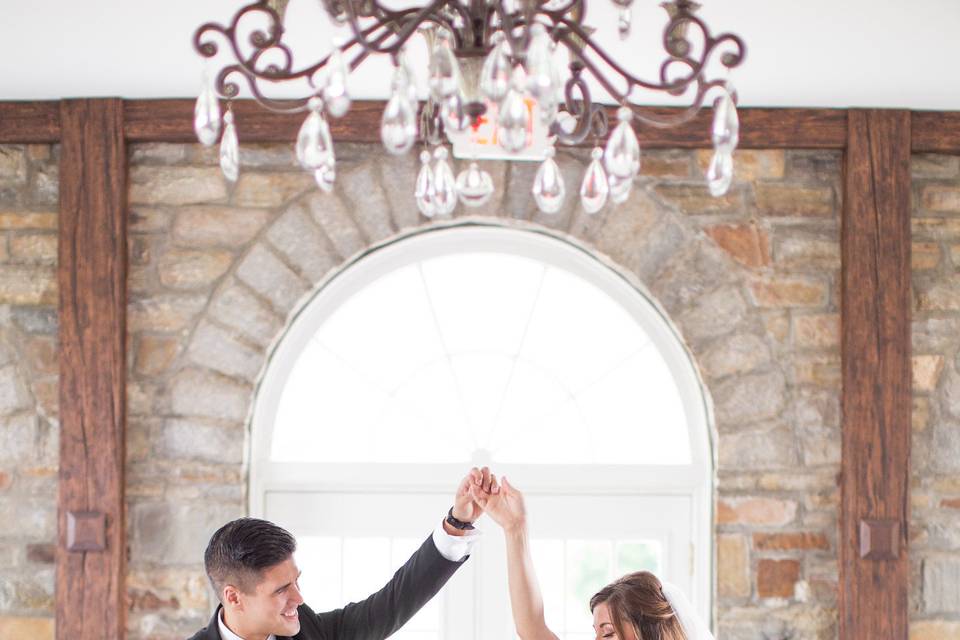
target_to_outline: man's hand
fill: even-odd
[[[522,493],[511,485],[505,476],[502,480],[502,486],[498,484],[495,476],[491,476],[490,490],[487,490],[480,486],[474,485],[470,487],[472,498],[498,524],[507,532],[521,529],[525,526],[526,518],[526,511]]]
[[[459,521],[474,523],[482,514],[484,509],[474,500],[470,487],[476,487],[487,492],[491,491],[491,482],[496,482],[488,467],[480,469],[474,467],[463,479],[457,489],[452,514]]]

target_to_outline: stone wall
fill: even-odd
[[[915,156],[912,163],[913,183],[913,290],[914,297],[913,340],[913,420],[911,556],[912,567],[911,610],[911,640],[937,640],[960,637],[960,158],[944,156]]]
[[[596,252],[645,285],[669,313],[696,359],[715,406],[719,461],[717,497],[718,615],[721,636],[729,640],[836,638],[836,540],[839,456],[838,230],[840,154],[828,152],[745,152],[737,154],[738,178],[727,197],[712,199],[700,179],[708,154],[654,150],[646,154],[641,178],[628,204],[588,216],[571,197],[562,211],[550,217],[537,212],[529,191],[536,165],[488,163],[499,191],[481,211],[457,209],[452,221],[431,223],[419,216],[411,197],[418,162],[384,156],[378,147],[339,145],[336,193],[324,196],[294,162],[290,145],[245,148],[240,182],[228,187],[220,176],[214,153],[192,145],[146,145],[131,147],[130,196],[129,412],[127,486],[130,557],[128,585],[130,638],[180,638],[205,624],[212,606],[200,563],[204,543],[217,524],[245,512],[245,449],[252,396],[272,344],[281,337],[291,312],[346,260],[375,245],[431,225],[473,220],[546,230]],[[579,152],[560,157],[570,194],[574,194],[587,157]]]
[[[45,146],[4,146],[0,146],[0,638],[53,638],[54,556],[56,539],[58,436],[57,288],[55,275],[57,256],[57,147]]]

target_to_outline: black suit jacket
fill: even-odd
[[[351,603],[340,609],[317,614],[305,604],[297,608],[302,630],[292,638],[296,640],[382,640],[396,631],[436,594],[466,559],[455,562],[447,560],[441,555],[430,536],[383,588],[359,603]],[[222,607],[218,606],[208,626],[195,634],[189,640],[222,640],[219,632],[218,619]]]

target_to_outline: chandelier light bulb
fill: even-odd
[[[239,144],[232,111],[228,109],[223,119],[225,124],[219,154],[219,161],[222,172],[226,179],[232,182],[236,182],[239,175]]]
[[[602,163],[603,149],[595,146],[591,153],[591,159],[583,178],[579,193],[584,211],[589,214],[594,214],[601,210],[606,203],[610,189],[607,175]]]
[[[609,175],[631,180],[639,173],[640,165],[640,149],[638,140],[631,124],[632,113],[628,107],[621,107],[616,114],[619,122],[611,134],[606,145],[604,153],[604,164]]]
[[[221,115],[218,97],[213,86],[204,74],[203,86],[197,100],[194,112],[194,129],[198,139],[204,146],[211,146],[216,143],[219,136]]]
[[[329,71],[322,91],[322,95],[325,102],[327,111],[332,117],[339,118],[346,114],[349,109],[351,102],[347,89],[347,76],[348,72],[345,60],[340,47],[342,43],[335,41],[333,50],[327,63]]]
[[[415,198],[418,208],[423,215],[428,218],[433,218],[437,211],[436,198],[436,189],[434,179],[434,172],[430,165],[431,155],[429,151],[423,150],[420,155],[421,167],[415,185]]]
[[[558,212],[562,206],[565,195],[565,187],[559,167],[554,159],[554,148],[549,148],[545,159],[540,166],[536,174],[532,188],[533,196],[540,211],[547,214],[553,214]]]
[[[436,215],[449,216],[455,208],[458,200],[456,182],[452,169],[447,161],[448,153],[446,148],[440,146],[435,153],[434,185],[436,194]]]
[[[471,162],[468,169],[460,172],[456,181],[456,187],[460,202],[469,207],[478,207],[488,202],[494,191],[494,187],[491,176],[487,171],[480,169],[476,162]]]

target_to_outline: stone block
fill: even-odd
[[[228,194],[226,182],[219,168],[175,167],[139,165],[131,167],[128,173],[129,185],[129,202],[135,205],[144,204],[160,204],[177,205],[226,202]]]
[[[166,566],[187,565],[195,566],[202,562],[204,550],[211,535],[223,524],[243,515],[243,507],[238,504],[198,503],[180,503],[176,504],[148,502],[132,505],[132,557],[143,563],[152,562]]]
[[[913,388],[915,392],[926,393],[932,392],[936,389],[944,364],[944,356],[936,354],[912,355],[912,376]]]
[[[830,217],[835,214],[836,202],[833,187],[821,186],[796,185],[777,183],[757,183],[754,188],[755,201],[757,210],[764,215],[774,217]]]
[[[695,215],[737,213],[745,210],[744,197],[744,190],[734,185],[725,195],[718,197],[712,196],[702,182],[688,184],[668,183],[655,186],[653,191],[666,203],[675,207],[684,213]]]
[[[911,422],[913,431],[918,432],[925,431],[929,425],[930,419],[930,399],[925,397],[920,397],[914,396],[912,400],[912,409]]]
[[[757,150],[737,149],[734,153],[734,179],[738,181],[751,182],[763,179],[780,179],[784,177],[785,171],[785,152],[781,150]],[[705,175],[714,154],[712,149],[697,150],[696,156],[698,171],[698,175]]]
[[[270,344],[283,328],[283,320],[244,286],[234,281],[215,295],[210,307],[210,317],[218,322],[238,331],[238,332],[262,346]]]
[[[215,247],[238,248],[246,245],[255,237],[271,217],[270,211],[260,209],[244,209],[220,206],[194,206],[178,209],[173,224],[173,238],[178,245],[190,248],[208,248]]]
[[[749,598],[751,590],[748,551],[746,538],[742,535],[728,534],[717,535],[717,567],[718,595],[722,598]]]
[[[953,184],[948,183],[938,184],[934,183],[923,186],[920,191],[920,203],[921,208],[928,211],[945,212],[955,213],[960,212],[960,188]]]
[[[201,322],[194,333],[187,351],[189,360],[199,366],[206,367],[223,374],[250,382],[254,381],[264,362],[264,356],[261,352],[246,345],[234,338],[228,331],[208,322]]]
[[[28,562],[39,564],[53,565],[55,561],[56,545],[48,543],[42,544],[27,544],[27,558]]]
[[[749,287],[755,305],[766,308],[787,308],[820,307],[828,301],[828,289],[826,283],[822,280],[808,277],[786,276],[770,276],[751,280]]]
[[[271,208],[280,206],[309,191],[318,189],[313,175],[305,171],[287,172],[241,172],[231,201],[236,205],[246,207],[260,207]]]
[[[421,215],[414,199],[414,192],[416,180],[419,171],[420,163],[415,161],[409,156],[394,156],[390,155],[383,158],[380,164],[380,168],[387,197],[395,226],[399,230],[415,228],[429,221]],[[488,165],[493,163],[483,163],[482,166],[489,171]],[[498,193],[502,195],[502,181]],[[496,192],[493,197],[495,200],[498,196]]]
[[[197,420],[169,419],[163,424],[160,435],[160,445],[162,453],[165,457],[177,460],[196,460],[213,463],[238,465],[242,463],[245,439],[244,429],[241,425],[226,426],[210,425]]]
[[[51,612],[50,617],[32,617],[0,615],[0,637],[9,639],[54,640],[54,619]]]
[[[932,470],[948,473],[960,472],[960,423],[938,420],[932,425],[933,445],[931,465]]]
[[[779,266],[789,269],[809,271],[840,270],[840,248],[839,237],[825,237],[806,234],[802,235],[792,227],[778,229],[774,246],[774,262]]]
[[[839,354],[811,354],[813,355],[795,356],[794,361],[793,379],[796,384],[824,387],[837,387],[841,382],[841,366]]]
[[[955,640],[960,639],[960,621],[938,620],[914,620],[910,622],[909,636],[909,640]]]
[[[57,313],[56,309],[49,307],[17,306],[10,309],[12,319],[19,328],[28,333],[35,334],[57,334],[58,326]]]
[[[341,257],[346,258],[358,253],[367,247],[367,243],[355,222],[351,213],[343,201],[334,195],[317,193],[307,199],[307,206],[314,219],[323,230]]]
[[[271,302],[273,306],[279,313],[286,315],[308,290],[308,285],[263,244],[256,244],[242,260],[236,272],[237,277],[259,294]]]
[[[390,237],[396,232],[391,215],[391,208],[383,188],[381,178],[375,164],[368,161],[340,173],[337,177],[341,192],[350,205],[354,220],[369,243],[377,243]],[[406,190],[411,193],[414,185],[409,185]]]
[[[183,162],[186,156],[187,145],[176,143],[138,143],[128,145],[129,165],[154,164],[171,165]]]
[[[682,312],[678,318],[678,323],[681,327],[685,336],[688,341],[697,339],[721,336],[734,330],[747,317],[747,306],[738,288],[734,287],[725,287],[701,296],[692,308]]]
[[[38,441],[39,429],[37,416],[31,413],[23,413],[12,417],[0,418],[0,460],[11,464],[25,464],[38,458]]]
[[[753,548],[758,551],[788,551],[829,550],[830,544],[826,535],[820,532],[804,531],[800,532],[780,533],[753,533]]]
[[[58,227],[58,217],[56,213],[24,212],[4,212],[0,211],[0,230],[49,230],[56,231]]]
[[[960,157],[938,154],[912,154],[910,162],[911,174],[912,178],[927,178],[950,177],[956,176],[960,167]]]
[[[139,206],[134,206],[129,210],[128,219],[129,230],[132,234],[149,233],[165,231],[170,227],[174,214],[174,210],[169,208],[161,207]]]
[[[927,557],[923,563],[923,592],[924,612],[929,613],[944,613],[953,614],[960,613],[960,559],[953,557]]]
[[[56,533],[57,508],[55,495],[51,495],[39,497],[30,497],[6,495],[0,498],[0,537],[13,538],[26,538],[32,541],[47,541],[55,539]]]
[[[59,165],[54,162],[35,165],[29,188],[29,200],[35,206],[57,206],[59,201]]]
[[[267,231],[267,238],[274,248],[311,283],[319,283],[340,260],[325,236],[300,204],[290,206]]]
[[[762,559],[758,562],[757,573],[757,595],[761,598],[793,598],[795,591],[795,586],[799,579],[800,567],[799,561],[791,559],[774,560],[770,559]]]
[[[0,265],[0,304],[23,305],[55,305],[58,301],[58,290],[56,278],[56,270],[50,266]]]
[[[750,471],[776,469],[793,469],[798,461],[798,455],[795,435],[793,429],[782,423],[776,422],[770,425],[765,424],[749,430],[722,434],[718,443],[718,456],[720,469],[735,469],[741,471]]]
[[[953,417],[960,418],[960,373],[955,369],[951,368],[944,379],[943,386],[940,392],[943,406],[947,413]]]
[[[145,331],[174,332],[187,328],[205,307],[208,296],[204,294],[164,294],[131,301],[128,307],[128,332]]]
[[[758,268],[770,264],[770,256],[769,241],[766,232],[753,223],[731,225],[718,225],[707,227],[705,231],[712,240],[738,263],[749,268]]]
[[[22,342],[22,356],[30,371],[34,376],[59,375],[59,361],[57,355],[57,340],[52,336],[31,336]]]
[[[697,268],[695,261],[671,260],[684,240],[683,229],[657,208],[655,203],[643,193],[635,193],[629,201],[611,210],[607,215],[605,223],[595,236],[594,243],[597,249],[611,258],[622,268],[627,270],[642,280],[651,281],[653,274],[664,271],[656,281],[658,287],[670,288],[670,284],[683,279]]]
[[[56,265],[58,256],[58,239],[56,234],[28,234],[26,235],[11,235],[9,243],[9,253],[13,261],[30,264],[39,264]]]
[[[798,349],[839,349],[840,343],[840,314],[813,314],[793,316],[793,331],[795,344]]]
[[[29,407],[31,399],[25,384],[15,365],[10,364],[0,368],[0,415],[8,415]]]
[[[771,355],[769,347],[762,338],[752,334],[738,334],[717,340],[698,360],[706,376],[712,378],[719,378],[734,374],[747,372],[758,368],[770,362]]]
[[[198,609],[205,611],[209,608],[208,595],[211,589],[204,573],[191,567],[184,569],[160,568],[139,568],[130,570],[127,577],[128,592],[136,592],[139,596],[131,605],[133,609],[151,609],[149,605],[152,598],[155,602],[176,602],[180,610]]]
[[[949,281],[938,282],[925,290],[919,288],[915,289],[915,309],[920,312],[935,311],[960,311],[960,282]]]
[[[641,176],[645,177],[665,179],[671,178],[682,179],[701,176],[702,172],[695,175],[691,173],[692,165],[692,155],[690,151],[677,150],[649,149],[643,152],[641,160]]]
[[[952,264],[956,269],[960,269],[960,244],[952,244],[950,247],[950,256]]]
[[[234,255],[227,251],[210,250],[206,251],[178,249],[170,249],[159,256],[157,266],[160,283],[169,288],[179,290],[191,290],[202,289],[212,284],[222,276],[231,266]]]
[[[135,370],[138,374],[146,376],[153,376],[167,371],[178,355],[180,347],[180,340],[174,336],[140,335],[137,341],[135,360]]]
[[[248,405],[251,399],[250,388],[214,373],[195,369],[188,369],[177,374],[172,383],[171,394],[171,407],[174,414],[180,416],[205,417],[241,423],[246,418]]]
[[[721,430],[736,428],[749,423],[774,418],[782,411],[786,403],[786,386],[783,374],[779,370],[739,376],[729,379],[715,386],[713,390],[718,425]]]
[[[20,145],[9,145],[5,144],[0,146],[0,184],[9,185],[15,185],[25,183],[27,176],[27,161],[24,147]]]
[[[954,216],[949,217],[916,217],[911,220],[912,233],[914,238],[928,238],[932,239],[949,238],[960,236],[960,217]]]
[[[798,504],[792,500],[763,497],[723,497],[718,502],[717,524],[770,526],[779,527],[789,525],[796,520]]]
[[[911,249],[911,267],[914,271],[935,269],[940,265],[941,254],[940,245],[935,242],[913,242]]]

